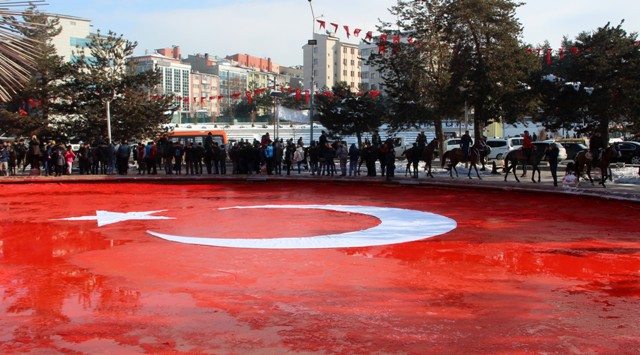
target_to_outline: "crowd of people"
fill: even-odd
[[[382,176],[390,179],[394,176],[396,159],[392,137],[383,142],[376,130],[360,149],[355,143],[349,146],[343,141],[330,141],[324,130],[318,139],[306,147],[301,137],[296,143],[292,138],[285,141],[281,138],[272,140],[268,132],[252,142],[241,140],[231,145],[222,144],[214,140],[210,133],[202,142],[173,140],[166,134],[156,141],[152,140],[131,145],[126,140],[115,144],[101,138],[80,144],[76,152],[71,145],[32,136],[28,142],[23,139],[9,143],[5,141],[0,148],[0,176],[24,174],[27,168],[34,169],[44,176],[59,176],[72,174],[74,164],[77,160],[78,175],[127,175],[132,165],[137,175],[157,175],[159,169],[167,175],[200,175],[207,174],[227,174],[227,163],[231,163],[233,174],[244,174],[289,175],[306,171],[312,175],[325,176],[360,176],[362,164],[366,169],[367,176],[377,176],[377,165]],[[557,185],[558,150],[554,144],[550,144],[544,154],[549,163],[554,185]],[[473,142],[467,130],[461,138],[461,147],[466,159]],[[531,154],[534,138],[525,130],[523,148],[524,154]],[[422,151],[428,141],[423,130],[413,145],[413,150]],[[594,133],[590,147],[596,161],[601,138]],[[405,152],[408,159],[410,152]]]

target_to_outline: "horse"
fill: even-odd
[[[465,161],[464,157],[464,153],[462,148],[455,148],[444,153],[441,160],[442,167],[443,169],[448,158],[450,161],[450,175],[453,179],[453,172],[454,170],[458,178],[458,173],[456,167],[457,164],[461,162],[469,162],[470,166],[468,171],[468,175],[469,179],[472,179],[471,175],[471,168],[475,169],[478,179],[482,179],[479,174],[477,166],[480,154],[477,148],[474,146],[470,148],[468,156],[468,161]]]
[[[434,159],[434,153],[438,146],[438,139],[434,138],[423,150],[421,155],[421,159],[426,163],[424,168],[426,172],[427,176],[434,178],[431,172],[432,167],[432,163]]]
[[[535,145],[531,150],[530,156],[528,160],[523,149],[519,149],[508,152],[504,159],[504,168],[505,174],[504,181],[507,181],[508,176],[511,169],[516,180],[516,181],[520,182],[517,176],[516,172],[516,168],[519,163],[532,166],[532,175],[531,180],[535,183],[535,176],[536,170],[538,174],[538,178],[537,182],[540,183],[541,179],[541,173],[539,168],[539,164],[542,159],[544,155],[544,151],[538,151]]]
[[[591,176],[591,170],[593,158],[592,153],[588,150],[584,150],[577,153],[574,159],[574,163],[573,168],[579,183],[580,178],[586,175],[593,186],[593,180]]]
[[[620,157],[621,154],[616,145],[612,145],[602,151],[601,158],[596,166],[600,169],[601,177],[599,184],[606,188],[605,183],[607,179],[612,180],[612,173],[610,167],[611,161],[616,157]],[[578,180],[585,172],[591,184],[593,185],[593,179],[590,174],[593,163],[593,156],[591,152],[587,150],[583,150],[576,155],[575,160],[575,172]]]
[[[405,176],[409,174],[414,178],[418,178],[418,166],[421,154],[420,149],[415,145],[408,149],[405,149],[402,155],[406,157],[407,161]]]
[[[617,157],[621,157],[621,153],[615,143],[604,150],[602,154],[601,158],[599,162],[599,166],[601,173],[601,179],[600,184],[604,187],[606,187],[605,183],[607,178],[612,181],[612,174],[610,166],[612,160]]]

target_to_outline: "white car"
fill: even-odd
[[[461,138],[451,138],[453,139],[449,139],[445,140],[444,144],[444,148],[445,152],[449,151],[456,148],[460,148],[461,146]]]
[[[488,159],[501,160],[505,157],[508,152],[517,149],[521,147],[523,139],[521,138],[490,138],[492,139],[487,139],[486,143],[491,149],[491,151],[487,157]]]

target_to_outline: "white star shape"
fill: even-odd
[[[96,220],[99,227],[120,222],[132,220],[160,220],[175,219],[175,218],[160,216],[152,216],[152,214],[167,211],[163,210],[142,212],[126,212],[126,213],[97,210],[95,216],[85,216],[56,219],[63,221],[75,221]]]

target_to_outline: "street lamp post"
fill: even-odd
[[[308,41],[311,51],[311,60],[310,87],[309,91],[310,95],[309,101],[310,105],[309,108],[310,132],[309,145],[314,141],[313,134],[313,128],[314,106],[314,51],[317,41],[315,38],[315,22],[316,18],[314,12],[311,0],[308,0],[310,7],[312,15],[312,39]]]
[[[110,145],[112,142],[111,121],[110,106],[111,100],[106,100],[106,107],[107,127],[107,132],[109,143]]]

